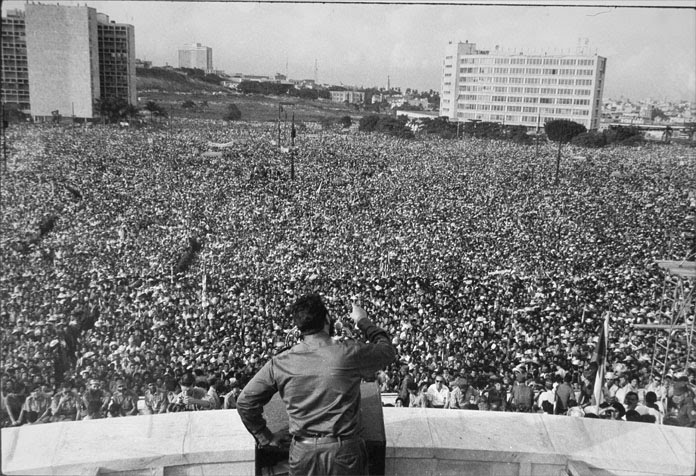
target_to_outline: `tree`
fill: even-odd
[[[196,107],[196,105],[194,101],[190,100],[187,100],[182,103],[182,108],[187,109],[191,109],[195,107]]]
[[[661,109],[657,108],[653,108],[651,112],[651,120],[653,121],[657,118],[661,119],[659,120],[665,120],[669,118],[666,115]]]
[[[128,103],[124,98],[100,98],[95,101],[95,107],[104,121],[108,123],[116,123],[121,121],[124,119],[136,117],[138,113],[137,107]]]
[[[546,122],[544,128],[548,138],[553,141],[558,142],[559,145],[556,163],[555,183],[558,184],[560,164],[562,144],[569,142],[576,136],[587,131],[584,125],[565,119],[558,119]]]
[[[227,110],[223,118],[226,121],[236,121],[242,119],[242,114],[237,105],[233,103],[228,105]]]
[[[340,122],[343,128],[348,128],[351,126],[352,122],[352,120],[350,116],[348,115],[341,117]]]
[[[146,104],[144,108],[150,113],[151,120],[153,117],[167,117],[166,111],[158,104],[154,101],[150,100]]]

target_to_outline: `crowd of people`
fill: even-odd
[[[393,336],[399,360],[375,377],[383,392],[400,392],[397,405],[568,413],[592,414],[592,362],[601,322],[610,316],[608,368],[617,383],[607,380],[606,400],[615,410],[594,406],[594,414],[628,414],[626,396],[636,394],[642,407],[658,406],[664,420],[693,425],[696,371],[682,335],[672,339],[668,356],[654,360],[655,343],[667,340],[665,331],[636,330],[633,325],[658,322],[662,315],[665,272],[654,263],[660,259],[693,259],[693,243],[682,231],[696,208],[694,149],[677,144],[583,150],[566,146],[559,185],[554,185],[555,145],[543,145],[537,158],[533,147],[488,140],[393,139],[378,135],[322,131],[310,125],[299,133],[293,150],[272,124],[180,121],[170,127],[131,129],[45,125],[12,126],[7,132],[8,152],[2,173],[1,274],[3,425],[176,410],[180,391],[195,388],[196,408],[233,408],[236,393],[270,356],[283,350],[294,337],[285,308],[305,292],[320,292],[332,317],[343,325],[354,299],[362,303],[371,319]],[[211,143],[227,145],[221,154],[205,154]],[[345,323],[340,338],[352,338]],[[142,405],[158,400],[156,411]],[[291,159],[297,176],[290,180]]]

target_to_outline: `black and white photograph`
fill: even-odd
[[[0,473],[8,475],[140,476],[145,475],[346,475],[693,476],[696,471],[696,7],[694,0],[294,1],[46,1],[2,1],[2,158],[0,162]]]

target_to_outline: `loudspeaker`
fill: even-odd
[[[361,415],[358,433],[365,441],[368,454],[370,475],[381,476],[385,474],[386,439],[380,392],[375,382],[365,382],[360,385],[361,399]],[[269,429],[275,433],[284,433],[288,442],[290,441],[288,417],[285,405],[277,392],[269,403],[264,407],[264,415]],[[279,449],[273,448],[257,448],[256,453],[256,476],[262,476],[262,468],[279,467],[287,464],[289,445],[288,448]]]

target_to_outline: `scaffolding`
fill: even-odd
[[[657,265],[666,271],[663,287],[660,309],[656,322],[645,324],[636,324],[635,329],[655,330],[655,340],[652,359],[651,374],[660,374],[663,378],[673,364],[679,369],[681,363],[684,371],[696,358],[695,344],[694,340],[695,328],[694,304],[696,300],[694,296],[694,291],[696,279],[696,261],[657,261]]]

